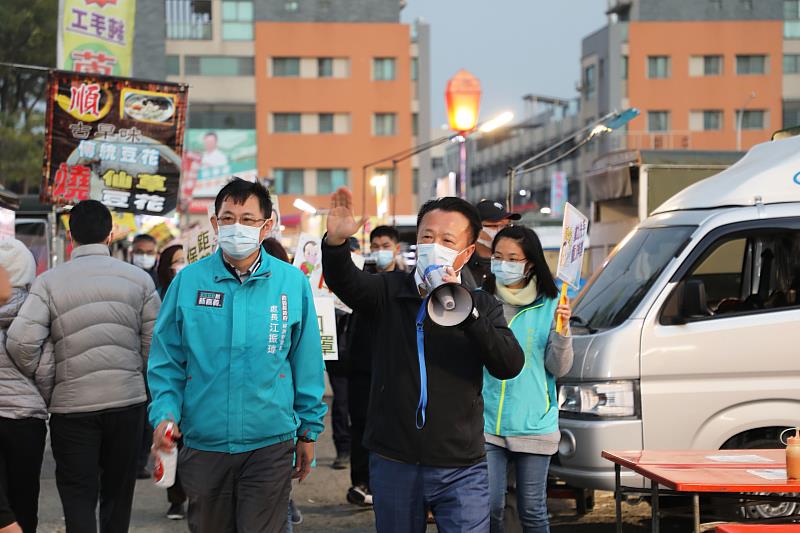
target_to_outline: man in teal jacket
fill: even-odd
[[[184,446],[179,455],[178,469],[189,502],[188,515],[190,531],[221,533],[241,531],[265,532],[284,531],[292,476],[302,481],[309,472],[314,456],[314,442],[323,428],[323,418],[327,408],[323,402],[323,363],[317,318],[310,286],[301,271],[266,254],[259,245],[272,226],[270,194],[259,184],[236,179],[222,189],[216,199],[216,215],[211,218],[222,250],[183,269],[168,287],[155,330],[147,369],[152,399],[148,415],[155,430],[153,439],[155,449],[170,449],[173,445],[164,435],[170,421],[182,434]],[[296,463],[292,473],[292,454],[296,437]]]

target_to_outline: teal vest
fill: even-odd
[[[483,429],[487,433],[500,436],[542,435],[555,432],[558,428],[558,409],[555,377],[547,371],[544,364],[545,351],[558,300],[541,297],[520,311],[508,324],[525,353],[525,364],[519,375],[509,380],[499,380],[493,377],[484,368],[484,383],[483,388],[485,424]]]

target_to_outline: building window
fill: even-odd
[[[318,115],[319,129],[318,127],[319,133],[334,133],[334,114],[330,113],[322,113]]]
[[[304,169],[274,169],[273,174],[275,189],[276,194],[303,194],[305,189],[304,184]]]
[[[373,117],[373,134],[376,136],[391,136],[396,135],[396,113],[376,113]]]
[[[212,36],[211,0],[166,0],[165,7],[166,36],[168,40],[211,40]]]
[[[709,111],[703,111],[703,130],[707,131],[722,130],[722,125],[723,115],[722,111],[716,110],[711,110]]]
[[[800,39],[800,0],[784,0],[784,39]]]
[[[590,65],[584,68],[584,74],[583,78],[584,92],[585,97],[587,100],[593,98],[596,90],[596,65]]]
[[[648,78],[653,79],[670,78],[670,56],[648,56],[647,60],[648,68]]]
[[[299,77],[300,73],[300,59],[296,57],[274,57],[272,60],[272,77]]]
[[[761,75],[766,74],[767,68],[767,55],[736,55],[737,75]]]
[[[693,77],[710,76],[718,76],[722,74],[723,68],[723,56],[719,55],[705,55],[703,56],[691,56],[689,60],[689,75]]]
[[[299,9],[299,2],[295,1],[287,1],[289,2],[285,2],[284,7],[285,11],[288,12],[293,13],[298,11]]]
[[[417,194],[419,193],[419,174],[420,176],[419,168],[413,168],[412,171],[412,193],[416,195]]]
[[[621,55],[621,79],[623,80],[627,80],[628,78],[628,57],[627,55],[623,55],[622,57]]]
[[[783,118],[782,128],[786,128],[800,126],[800,101],[797,100],[793,101],[783,101]]]
[[[412,59],[411,57],[411,80],[413,81],[417,81],[419,73],[418,74],[419,66],[419,60],[417,57],[413,57]]]
[[[255,129],[255,106],[244,104],[211,104],[193,103],[189,109],[189,128],[204,129]]]
[[[348,171],[345,169],[318,169],[316,173],[317,175],[317,194],[331,194],[340,188],[348,186]]]
[[[222,36],[223,40],[238,40],[249,41],[253,40],[253,29],[254,9],[252,0],[223,0],[222,5]]]
[[[741,129],[746,130],[761,130],[766,129],[766,111],[762,110],[746,110],[742,111],[737,109],[737,121],[741,120]]]
[[[670,115],[669,111],[650,111],[648,114],[648,131],[653,132],[665,132],[670,130]]]
[[[800,54],[785,54],[783,57],[783,70],[784,74],[800,74]]]
[[[396,62],[394,58],[373,58],[373,80],[380,81],[390,81],[395,80],[395,74]]]
[[[329,78],[334,76],[333,68],[334,60],[333,58],[318,58],[317,63],[318,70],[318,74],[317,74],[319,78]]]
[[[418,136],[419,134],[419,117],[418,113],[412,113],[411,119],[412,127],[412,136]]]
[[[166,55],[166,67],[168,76],[180,76],[180,56],[176,55]]]
[[[273,113],[273,133],[301,133],[301,113]]]
[[[186,75],[219,76],[252,76],[254,73],[254,62],[252,57],[216,56],[186,56],[184,66]]]

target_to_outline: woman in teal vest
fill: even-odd
[[[498,380],[484,370],[485,435],[489,476],[492,533],[502,533],[507,481],[507,466],[511,459],[515,466],[519,518],[525,533],[549,533],[549,526],[546,499],[547,474],[551,456],[557,452],[559,442],[557,393],[555,379],[568,373],[573,361],[571,337],[555,333],[555,317],[560,314],[567,329],[571,312],[569,305],[558,305],[558,291],[544,256],[541,244],[534,231],[524,226],[509,226],[500,231],[493,240],[490,278],[484,287],[502,302],[506,319],[525,353],[525,366],[518,376],[509,380]]]

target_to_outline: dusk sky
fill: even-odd
[[[482,121],[510,108],[515,114],[515,119],[523,118],[524,106],[521,97],[529,93],[568,98],[576,97],[575,85],[579,78],[581,38],[604,26],[607,2],[603,0],[561,0],[556,2],[541,0],[410,0],[402,13],[403,22],[410,22],[420,17],[432,26],[432,76],[431,85],[433,105],[432,127],[437,128],[446,121],[444,93],[447,80],[461,68],[465,68],[481,80],[483,93],[480,114]]]

